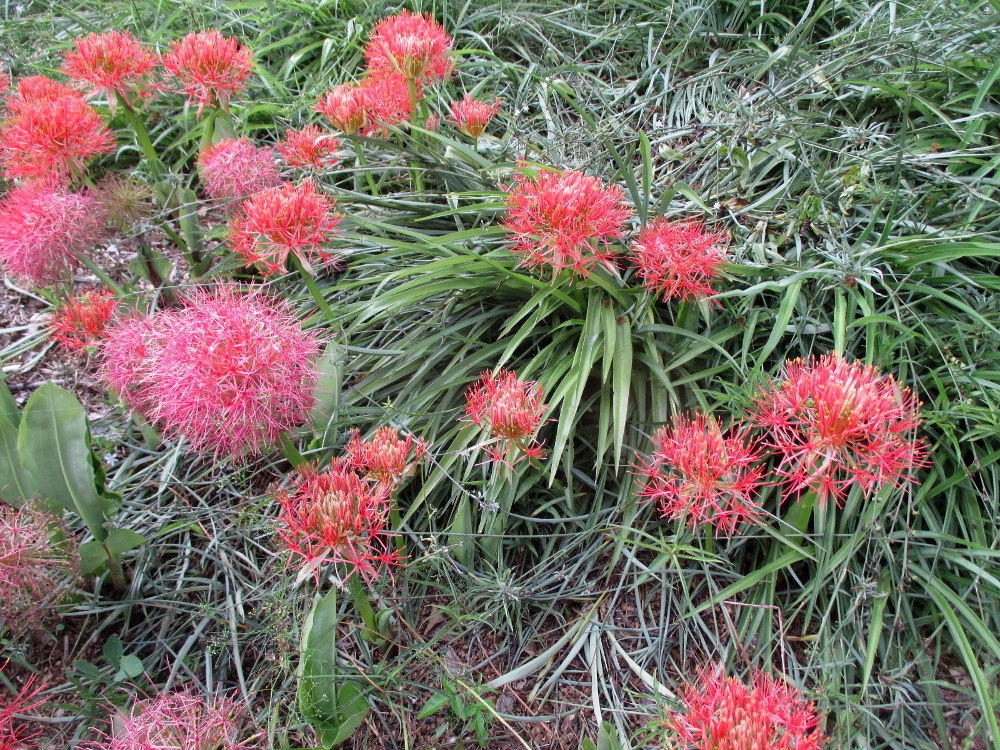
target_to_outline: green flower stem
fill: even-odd
[[[355,151],[357,165],[357,169],[363,172],[367,181],[370,195],[374,197],[379,196],[379,190],[370,171],[368,169],[368,163],[363,151],[363,145],[357,136],[351,136]]]
[[[146,128],[129,101],[119,93],[116,93],[117,101],[125,115],[147,159],[155,183],[163,177],[165,170],[162,162],[153,145]]]
[[[111,279],[109,275],[102,269],[86,254],[81,254],[80,258],[83,264],[98,277],[105,286],[114,291],[116,297],[121,297],[125,296],[125,291]]]
[[[289,254],[289,264],[293,269],[297,271],[314,300],[317,306],[327,320],[332,323],[336,322],[336,317],[323,295],[311,274],[304,269],[300,260],[293,254]]]
[[[410,131],[410,145],[414,155],[412,161],[413,165],[410,170],[411,176],[416,192],[420,193],[424,193],[424,185],[422,173],[423,165],[422,161],[416,156],[419,150],[419,146],[418,133],[411,128]],[[416,81],[412,78],[408,80],[411,110],[411,124],[418,125],[416,120],[420,115],[422,109],[417,106],[417,101]]]
[[[127,581],[122,564],[110,550],[105,546],[104,548],[107,555],[107,559],[106,563],[112,585],[115,590],[120,593],[127,589]]]

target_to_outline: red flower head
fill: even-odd
[[[376,430],[369,442],[361,442],[360,430],[353,430],[351,439],[347,447],[349,461],[351,466],[369,478],[392,485],[397,484],[402,478],[410,473],[426,452],[424,439],[414,440],[414,436],[408,433],[405,439],[399,437],[399,432],[393,427],[383,427]]]
[[[543,170],[533,180],[518,174],[514,187],[508,189],[507,205],[508,215],[502,226],[514,235],[511,241],[512,251],[520,257],[519,265],[542,270],[551,269],[553,280],[562,269],[569,268],[582,278],[589,276],[595,266],[602,265],[610,269],[615,269],[614,259],[617,253],[608,247],[609,240],[621,237],[624,225],[632,212],[623,202],[624,192],[616,186],[606,187],[599,179],[587,176],[577,171],[557,171]]]
[[[496,114],[500,105],[500,100],[498,96],[492,104],[474,99],[471,95],[466,94],[462,99],[451,103],[450,107],[453,121],[460,132],[472,138],[477,138],[482,135],[489,123]]]
[[[63,98],[83,99],[81,94],[63,83],[41,75],[37,75],[20,79],[15,93],[6,98],[6,106],[11,113],[16,114],[25,108],[35,103]]]
[[[332,89],[320,98],[314,110],[324,115],[337,130],[345,134],[351,134],[361,131],[367,126],[368,110],[366,89],[356,83],[348,83]]]
[[[0,94],[4,93],[10,87],[11,83],[11,78],[8,72],[0,69]]]
[[[641,492],[642,498],[658,502],[663,517],[675,520],[685,519],[693,527],[708,524],[730,536],[741,522],[757,523],[761,516],[761,507],[756,496],[762,481],[763,468],[757,464],[761,457],[753,445],[747,442],[745,430],[738,428],[725,433],[713,418],[698,415],[692,418],[676,415],[671,427],[659,430],[653,436],[654,449],[650,462],[640,459],[639,473],[646,477],[646,483]]]
[[[31,675],[23,684],[16,695],[4,689],[0,695],[0,750],[26,750],[26,744],[34,735],[29,735],[27,727],[17,724],[16,714],[29,712],[41,706],[45,701],[36,699],[43,687],[34,685],[36,675]],[[0,668],[1,672],[9,663],[9,659]]]
[[[692,220],[673,222],[663,219],[658,219],[639,234],[633,247],[634,259],[642,283],[653,293],[661,296],[664,301],[671,299],[699,299],[713,294],[712,281],[718,277],[721,264],[729,257],[724,249],[728,239],[724,232],[708,233],[700,223]]]
[[[399,562],[397,552],[391,549],[392,536],[385,528],[390,506],[391,485],[360,475],[346,458],[334,458],[329,469],[320,473],[308,465],[292,478],[292,490],[282,492],[276,497],[281,509],[276,532],[304,573],[311,572],[319,583],[319,568],[329,564],[342,565],[341,583],[355,573],[370,581],[389,566]]]
[[[542,445],[533,438],[541,423],[547,406],[542,404],[543,390],[535,381],[519,381],[515,372],[501,369],[495,377],[488,371],[483,372],[480,381],[468,389],[465,421],[472,422],[503,444],[501,450],[488,450],[491,460],[501,463],[511,448],[516,447],[530,459],[542,457]]]
[[[21,99],[15,106],[14,115],[0,131],[0,163],[10,179],[21,178],[63,183],[82,175],[88,162],[99,154],[112,150],[114,141],[99,114],[79,96],[61,96],[50,99]]]
[[[414,103],[410,97],[409,88],[406,80],[398,76],[389,76],[381,78],[368,78],[362,81],[361,86],[364,92],[367,109],[367,127],[361,132],[365,135],[376,137],[386,134],[385,127],[398,125],[409,120],[413,113]],[[417,100],[422,97],[421,89],[417,87]]]
[[[217,100],[222,107],[227,107],[231,95],[242,92],[253,65],[251,53],[235,39],[225,37],[215,29],[209,31],[190,33],[181,39],[173,42],[167,54],[163,56],[162,63],[167,72],[177,79],[179,86],[176,90],[187,95],[189,102],[198,102],[198,117],[206,106]]]
[[[57,282],[67,277],[75,266],[81,253],[89,249],[99,238],[103,231],[101,213],[90,193],[81,194],[65,192],[34,183],[15,187],[0,203],[0,259],[7,273],[34,285],[43,286]]]
[[[825,738],[819,727],[820,720],[813,703],[803,699],[799,691],[761,672],[755,672],[749,686],[734,678],[725,678],[722,666],[715,669],[699,669],[699,683],[685,685],[680,697],[683,706],[682,710],[669,713],[663,722],[668,735],[666,747],[678,750],[820,750]]]
[[[340,161],[336,151],[339,147],[339,141],[334,135],[324,132],[314,125],[309,125],[300,130],[287,130],[284,142],[277,145],[277,149],[289,165],[304,170],[321,170],[331,168]]]
[[[452,70],[452,61],[448,54],[452,45],[452,40],[443,27],[429,15],[423,16],[405,10],[398,14],[384,19],[377,24],[364,53],[366,63],[373,77],[401,76],[406,79],[434,81],[450,77]]]
[[[267,148],[259,148],[245,138],[233,139],[224,139],[200,152],[197,161],[206,194],[214,200],[225,201],[242,199],[281,184],[281,179],[274,161],[274,150]]]
[[[128,101],[133,93],[141,97],[148,91],[150,84],[145,78],[155,65],[156,59],[128,32],[111,31],[103,34],[94,33],[74,41],[75,49],[65,53],[62,71],[67,75],[90,84],[94,94],[104,93],[110,100],[114,100],[116,92]]]
[[[321,249],[336,237],[335,229],[343,217],[334,212],[334,202],[319,192],[313,182],[307,180],[298,185],[286,182],[279,186],[261,192],[245,201],[231,224],[229,241],[236,252],[244,258],[248,266],[256,263],[269,274],[284,274],[287,259],[290,253],[298,258],[307,272],[314,272],[307,255],[316,254],[324,265],[336,267],[335,258]]]
[[[890,375],[883,375],[874,367],[846,361],[836,354],[831,353],[821,357],[786,362],[783,380],[760,391],[755,401],[756,412],[752,418],[769,433],[764,442],[781,456],[776,474],[784,478],[785,494],[799,497],[803,491],[816,491],[820,507],[832,496],[839,505],[855,484],[866,494],[886,484],[896,488],[904,481],[912,481],[914,469],[925,463],[926,449],[914,433],[920,423],[918,400]]]
[[[115,308],[117,301],[113,292],[106,288],[95,292],[87,292],[75,298],[64,302],[57,309],[50,326],[53,338],[69,349],[83,349],[97,342],[102,336]]]

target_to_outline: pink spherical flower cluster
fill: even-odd
[[[247,138],[224,139],[200,152],[197,161],[206,194],[214,200],[227,201],[242,199],[281,184],[281,179],[274,160],[275,155],[273,149],[257,147]]]
[[[445,79],[451,75],[452,63],[449,53],[453,42],[443,27],[429,15],[424,16],[405,10],[400,13],[386,18],[377,23],[364,53],[370,74],[377,78],[400,76],[405,79],[430,82]]]
[[[682,709],[668,714],[664,720],[666,747],[676,750],[820,750],[825,738],[819,726],[821,719],[812,703],[803,699],[798,690],[761,672],[755,672],[749,685],[734,678],[725,678],[723,667],[701,669],[697,683],[685,685],[680,697]]]
[[[477,138],[481,136],[492,119],[496,114],[501,103],[498,96],[492,104],[475,99],[467,93],[462,99],[451,103],[450,108],[453,121],[460,132],[472,138]]]
[[[43,688],[35,685],[35,675],[31,675],[24,683],[15,694],[4,689],[0,691],[0,750],[27,750],[26,742],[30,741],[35,735],[29,733],[30,729],[17,719],[17,715],[31,711],[42,705],[44,701],[36,698]],[[0,668],[0,673],[9,665],[9,659]],[[9,678],[5,674],[5,680]]]
[[[322,249],[337,235],[335,231],[343,216],[334,213],[334,201],[319,192],[312,181],[306,180],[298,185],[287,183],[261,192],[245,201],[231,223],[229,241],[236,252],[250,265],[258,264],[267,274],[280,274],[286,272],[286,262],[289,254],[294,254],[308,273],[315,273],[310,260],[312,254],[327,267],[336,267],[335,257]]]
[[[535,435],[542,422],[547,405],[542,403],[543,389],[534,381],[521,381],[513,371],[501,370],[495,376],[488,371],[483,372],[481,380],[467,390],[465,420],[474,424],[488,433],[500,447],[486,449],[491,462],[508,464],[506,458],[514,448],[521,453],[514,463],[526,458],[533,460],[543,457],[543,444],[535,439]]]
[[[152,316],[121,319],[108,333],[102,347],[104,358],[101,378],[134,410],[143,414],[170,438],[186,438],[191,450],[240,459],[272,445],[283,432],[305,423],[314,401],[315,375],[313,360],[320,346],[317,337],[302,330],[287,303],[257,292],[245,293],[234,286],[224,285],[211,292],[196,292],[186,300],[183,309],[161,311]]]
[[[359,430],[353,430],[351,439],[347,447],[348,460],[351,466],[365,476],[379,482],[393,486],[399,483],[403,477],[411,473],[426,452],[426,444],[422,438],[415,440],[413,434],[407,434],[405,438],[401,438],[397,429],[387,426],[376,429],[370,441],[362,442]]]
[[[216,103],[226,108],[231,96],[242,92],[253,65],[251,53],[235,39],[224,37],[217,29],[202,32],[195,32],[171,43],[169,51],[162,58],[162,66],[177,82],[176,91],[187,95],[189,103],[194,102],[198,104],[197,115],[201,115],[205,106]]]
[[[638,235],[632,249],[634,262],[638,270],[638,277],[646,287],[665,301],[672,299],[684,300],[705,298],[713,293],[712,282],[718,277],[722,263],[729,258],[725,250],[727,236],[722,232],[708,232],[701,223],[692,220],[674,221],[658,218]]]
[[[313,171],[328,169],[336,165],[339,161],[338,151],[339,141],[333,134],[325,132],[315,125],[309,125],[299,130],[287,130],[284,142],[277,144],[277,150],[289,165],[302,170]]]
[[[156,63],[156,57],[150,53],[128,32],[111,31],[103,34],[94,33],[74,41],[74,49],[65,53],[62,71],[67,75],[89,84],[92,94],[105,94],[112,103],[117,93],[129,103],[134,96],[143,97],[152,87],[147,77]]]
[[[571,269],[575,275],[585,279],[598,265],[614,270],[617,252],[609,247],[609,242],[621,237],[632,211],[623,203],[624,193],[619,187],[605,185],[598,179],[573,170],[561,171],[542,170],[533,180],[521,174],[515,178],[515,185],[507,190],[507,218],[501,225],[512,234],[511,249],[520,258],[519,265],[551,274],[553,279],[564,269]]]
[[[675,416],[672,425],[653,434],[654,451],[649,461],[640,458],[639,473],[646,479],[640,496],[658,503],[662,516],[674,520],[685,520],[693,527],[707,525],[730,536],[742,522],[758,523],[762,516],[762,509],[757,496],[763,481],[763,466],[759,464],[761,457],[753,443],[748,440],[745,429],[736,427],[725,433],[713,418],[699,415],[693,417]]]
[[[831,497],[840,505],[854,485],[866,494],[886,484],[894,488],[913,479],[913,470],[926,462],[926,449],[915,433],[920,421],[918,400],[891,376],[857,362],[849,363],[837,354],[831,353],[821,357],[786,362],[782,379],[761,389],[755,401],[754,421],[766,431],[765,445],[776,451],[780,459],[777,470],[786,494],[798,498],[805,491],[815,491],[820,507]]]
[[[57,308],[55,314],[49,325],[53,338],[69,349],[83,349],[96,343],[101,337],[114,312],[117,302],[114,293],[106,288],[91,292],[87,292],[63,302]]]

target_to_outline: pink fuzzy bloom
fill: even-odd
[[[388,17],[377,23],[363,54],[372,77],[401,76],[406,79],[433,81],[445,79],[452,74],[452,61],[449,54],[453,41],[442,26],[429,15],[423,16],[405,10],[394,16]]]
[[[225,201],[242,199],[281,184],[281,179],[274,161],[275,152],[271,149],[258,147],[246,138],[224,139],[200,152],[197,161],[206,194],[214,200]]]
[[[60,597],[66,590],[67,580],[79,571],[79,558],[68,533],[55,518],[30,506],[26,505],[16,510],[8,506],[0,506],[0,621],[5,627],[20,633],[35,627],[45,617],[51,614]]]
[[[712,282],[719,276],[720,267],[728,258],[725,248],[729,237],[723,232],[708,232],[701,223],[691,220],[674,222],[664,219],[657,219],[639,234],[632,249],[639,278],[646,287],[665,301],[671,299],[701,299],[713,294]]]
[[[100,237],[103,231],[102,214],[91,193],[74,193],[57,190],[35,183],[27,183],[13,189],[0,203],[0,259],[7,273],[34,285],[45,286],[67,278],[77,263],[81,253],[89,249]]]
[[[507,189],[507,218],[501,225],[512,234],[511,249],[520,259],[518,265],[543,271],[550,270],[554,281],[559,272],[568,268],[581,278],[586,278],[597,265],[613,270],[618,252],[609,248],[609,241],[620,238],[632,211],[623,203],[624,193],[619,187],[605,185],[598,179],[573,170],[563,171],[542,170],[533,180],[521,174],[515,177],[515,185]]]
[[[335,257],[322,249],[336,237],[336,228],[343,216],[334,213],[334,201],[318,192],[314,183],[307,180],[298,185],[286,182],[279,186],[261,192],[245,201],[231,223],[229,241],[236,252],[250,265],[258,265],[269,275],[285,273],[288,254],[294,254],[307,272],[314,273],[309,257],[314,253],[325,266],[336,268]]]
[[[340,145],[338,140],[333,134],[325,132],[315,125],[309,125],[300,130],[287,130],[284,142],[278,144],[277,149],[289,165],[304,170],[319,170],[328,169],[339,163],[339,157],[336,152]]]
[[[326,471],[320,472],[310,465],[303,466],[292,478],[292,489],[278,494],[276,498],[281,510],[276,529],[278,536],[296,561],[319,582],[321,566],[332,565],[340,566],[341,584],[357,573],[367,580],[375,578],[391,565],[399,563],[398,553],[392,548],[392,536],[385,528],[391,504],[391,485],[359,474],[347,459],[334,458]]]
[[[920,424],[919,401],[893,378],[859,362],[849,363],[834,352],[818,358],[800,359],[785,362],[783,379],[762,388],[754,402],[753,420],[767,432],[764,444],[778,452],[780,460],[776,472],[783,480],[786,496],[800,497],[804,491],[815,491],[820,507],[831,497],[840,505],[854,485],[867,494],[887,484],[894,488],[914,479],[913,470],[926,464],[926,447],[915,433]]]
[[[235,39],[225,37],[216,30],[191,33],[171,43],[170,50],[162,58],[163,68],[179,82],[176,91],[186,94],[189,102],[197,102],[199,117],[205,106],[218,102],[222,107],[227,107],[231,95],[242,92],[253,65],[251,52]]]
[[[412,473],[416,464],[420,461],[426,451],[425,441],[421,438],[415,441],[413,434],[407,434],[405,438],[400,438],[398,430],[387,426],[376,430],[370,441],[362,443],[359,430],[353,430],[351,439],[347,447],[348,458],[351,466],[366,476],[380,482],[392,485],[399,483],[403,477]]]
[[[819,726],[822,717],[817,714],[814,704],[802,698],[798,690],[762,672],[754,672],[749,686],[735,678],[725,678],[722,665],[712,669],[700,669],[698,682],[684,686],[680,696],[682,708],[667,715],[662,722],[666,731],[666,747],[675,750],[820,750],[825,738]]]
[[[87,292],[77,297],[65,301],[59,305],[49,326],[53,338],[69,349],[83,349],[96,343],[103,335],[104,331],[114,312],[117,302],[113,292],[107,289],[101,289],[95,292]]]
[[[506,463],[504,459],[513,447],[524,453],[515,463],[526,457],[530,460],[543,457],[542,444],[534,437],[541,424],[547,405],[542,404],[543,390],[535,381],[519,381],[515,372],[501,369],[495,377],[490,371],[484,371],[479,382],[469,388],[466,393],[466,410],[464,421],[469,421],[487,432],[501,447],[487,451],[492,461]]]
[[[450,106],[453,121],[460,132],[472,138],[477,138],[481,136],[492,119],[496,114],[500,105],[500,100],[498,96],[492,104],[475,99],[467,93],[461,100],[452,102]]]
[[[761,457],[753,444],[748,442],[745,429],[736,428],[724,433],[714,418],[698,415],[694,417],[675,416],[671,427],[659,429],[652,437],[654,450],[649,462],[640,458],[639,473],[647,479],[640,495],[645,499],[657,502],[663,516],[675,520],[686,520],[693,528],[705,523],[730,536],[742,522],[759,523],[763,514],[757,495],[762,482],[763,468],[759,463]]]
[[[10,180],[18,178],[48,181],[61,184],[82,176],[89,161],[99,154],[112,151],[114,140],[99,114],[82,99],[76,96],[62,96],[50,99],[21,100],[14,110],[14,116],[0,127],[0,164]]]
[[[128,32],[112,31],[101,34],[93,33],[74,41],[74,50],[65,52],[62,73],[90,84],[93,94],[104,94],[112,101],[118,93],[128,101],[133,94],[141,97],[149,91],[150,83],[146,78],[156,63],[156,57],[149,52]]]
[[[150,386],[155,380],[154,366],[161,360],[166,333],[173,327],[177,311],[163,310],[150,317],[143,317],[135,314],[113,320],[106,331],[105,340],[101,343],[102,365],[101,377],[104,383],[133,411],[145,415],[150,413],[156,399]]]
[[[44,701],[36,698],[43,688],[35,685],[36,675],[31,675],[14,695],[5,688],[0,688],[0,750],[27,750],[26,742],[32,739],[34,735],[29,734],[27,727],[18,724],[17,715],[31,711],[43,705]],[[8,666],[9,659],[0,668],[0,673]]]
[[[65,98],[82,100],[82,94],[63,83],[41,75],[36,75],[20,79],[15,92],[7,97],[5,101],[7,108],[13,115],[35,103]]]

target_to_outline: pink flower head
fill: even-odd
[[[373,77],[400,76],[406,79],[434,81],[450,77],[452,70],[452,61],[448,54],[452,46],[452,40],[443,27],[429,15],[423,16],[404,10],[399,14],[388,17],[377,23],[364,53],[366,63]]]
[[[690,220],[674,222],[662,218],[656,220],[639,234],[632,249],[639,278],[646,287],[665,301],[671,299],[700,299],[713,294],[712,282],[718,277],[721,264],[729,258],[725,248],[728,238],[724,232],[708,232],[700,222]]]
[[[0,619],[5,627],[21,632],[29,630],[50,614],[66,587],[67,580],[79,571],[79,559],[73,544],[54,518],[26,504],[18,510],[0,505]]]
[[[42,705],[45,701],[36,699],[43,688],[34,684],[37,676],[33,675],[25,681],[16,694],[9,692],[5,689],[0,689],[0,750],[26,750],[26,744],[34,735],[28,734],[28,728],[18,724],[17,715],[31,711]],[[8,659],[0,668],[1,673],[9,663]]]
[[[242,709],[230,698],[216,698],[209,701],[188,692],[179,691],[137,701],[128,713],[120,715],[112,723],[112,730],[99,742],[87,744],[89,750],[150,750],[161,748],[175,750],[243,750],[252,746],[239,740],[239,715]]]
[[[88,162],[98,155],[112,150],[114,141],[99,114],[82,99],[76,96],[61,96],[56,98],[27,100],[21,99],[14,110],[14,115],[0,130],[0,164],[10,179],[21,178],[64,184],[72,178],[82,176]]]
[[[6,70],[0,70],[0,95],[7,91],[11,84],[11,78],[9,74]]]
[[[276,498],[281,510],[277,526],[277,534],[292,555],[301,565],[304,571],[312,572],[318,583],[320,567],[331,564],[342,566],[341,581],[347,581],[355,572],[370,581],[389,566],[400,562],[391,542],[392,536],[385,528],[391,502],[391,485],[360,474],[347,459],[334,458],[326,471],[320,472],[308,464],[292,477],[292,489],[279,493]]]
[[[200,152],[197,161],[206,193],[211,199],[223,201],[242,199],[281,184],[281,179],[274,161],[274,150],[267,148],[259,148],[246,138],[224,139]]]
[[[436,113],[432,113],[427,118],[425,124],[425,129],[432,132],[438,132],[440,128],[441,119]]]
[[[472,138],[477,138],[481,136],[492,119],[496,114],[500,105],[500,100],[498,96],[492,104],[475,99],[467,93],[461,100],[452,102],[450,106],[453,121],[460,132]]]
[[[542,170],[533,180],[521,174],[515,177],[515,185],[507,190],[508,217],[501,225],[512,233],[511,250],[520,257],[519,265],[544,271],[551,268],[553,280],[562,269],[569,268],[582,279],[588,277],[595,266],[602,265],[610,270],[615,268],[614,259],[618,252],[609,249],[609,240],[620,238],[631,211],[623,202],[624,194],[619,187],[605,185],[598,179],[573,170],[563,171]]]
[[[366,127],[368,120],[368,110],[366,89],[357,83],[348,83],[332,89],[324,95],[320,96],[314,110],[324,115],[338,131],[348,135],[361,131]]]
[[[128,101],[134,93],[141,97],[148,91],[150,84],[146,78],[156,63],[156,58],[149,52],[128,32],[111,31],[102,34],[94,33],[74,41],[74,50],[65,53],[62,71],[67,75],[90,84],[93,94],[103,93],[112,101],[118,93]]]
[[[6,98],[6,106],[11,113],[15,114],[35,103],[64,98],[82,99],[81,94],[63,83],[41,75],[37,75],[19,79],[16,92]]]
[[[805,491],[815,491],[821,508],[828,498],[833,497],[839,506],[854,484],[866,494],[886,484],[896,488],[906,481],[912,481],[914,469],[925,464],[927,450],[915,434],[920,422],[919,403],[909,390],[903,387],[890,375],[881,374],[876,368],[856,362],[850,363],[833,352],[819,358],[799,359],[785,362],[783,379],[761,390],[755,400],[754,421],[767,432],[764,444],[777,451],[780,458],[777,473],[783,480],[786,495],[798,497]]]
[[[103,233],[101,212],[90,193],[77,193],[65,192],[34,183],[29,183],[14,188],[0,203],[0,259],[7,273],[34,285],[43,286],[57,282],[67,277],[75,266],[81,253],[89,249]]]
[[[226,37],[216,30],[190,33],[181,39],[171,43],[170,49],[162,59],[163,66],[169,74],[176,78],[179,86],[176,90],[187,95],[189,102],[198,102],[197,113],[199,117],[205,106],[217,101],[222,107],[227,107],[231,95],[242,92],[253,65],[251,53],[235,39]]]
[[[680,696],[682,709],[668,714],[663,721],[667,734],[667,747],[679,750],[820,750],[825,738],[819,726],[820,719],[812,702],[804,700],[798,690],[761,672],[754,672],[749,686],[734,678],[725,678],[723,667],[700,669],[698,683],[685,685]]]
[[[657,501],[663,516],[674,520],[686,520],[693,527],[708,524],[730,536],[741,522],[757,523],[763,514],[757,496],[762,480],[763,469],[758,463],[761,457],[753,445],[748,443],[745,430],[737,428],[724,433],[714,418],[698,415],[692,418],[676,415],[671,426],[657,431],[653,436],[654,450],[650,461],[640,460],[639,473],[647,478],[641,494],[644,499]]]
[[[515,372],[501,369],[496,376],[488,371],[484,371],[479,382],[469,388],[466,393],[466,413],[464,419],[480,427],[502,445],[501,449],[488,451],[491,459],[496,462],[503,462],[511,448],[518,448],[529,459],[542,458],[542,444],[533,438],[541,424],[547,406],[542,404],[543,390],[535,381],[519,381]]]
[[[321,170],[331,168],[339,162],[337,151],[340,145],[338,140],[333,134],[322,131],[316,125],[309,125],[300,130],[287,130],[284,142],[277,145],[277,149],[289,165],[304,170]]]
[[[101,338],[117,304],[117,300],[111,290],[101,289],[94,292],[87,292],[77,297],[68,300],[59,305],[50,324],[53,338],[69,349],[83,349],[95,343]]]
[[[264,191],[246,200],[231,223],[229,241],[236,252],[243,257],[247,265],[257,264],[268,274],[284,274],[288,254],[295,254],[307,272],[313,272],[307,255],[316,254],[324,265],[336,267],[334,256],[323,251],[323,247],[336,237],[335,229],[343,217],[334,212],[334,202],[319,192],[312,181],[307,180],[298,185],[286,182],[279,186]]]
[[[224,285],[211,292],[195,292],[181,310],[157,312],[151,319],[127,318],[110,329],[103,345],[102,379],[132,408],[142,413],[169,438],[187,438],[191,450],[240,459],[259,452],[276,441],[281,433],[305,423],[313,403],[316,380],[313,361],[320,345],[315,335],[303,332],[286,302],[255,292],[243,293],[236,286]]]
[[[405,438],[400,438],[398,430],[387,426],[376,430],[370,441],[362,443],[359,430],[353,430],[351,439],[347,447],[348,458],[351,466],[366,476],[380,482],[395,485],[405,476],[411,473],[426,451],[425,441],[421,438],[415,441],[413,434],[407,434]]]

